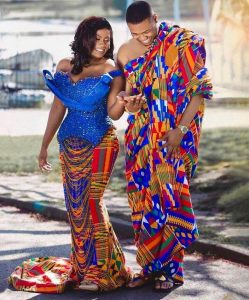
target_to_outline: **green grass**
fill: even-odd
[[[200,147],[200,154],[199,165],[196,176],[207,173],[210,170],[218,170],[223,169],[223,175],[217,180],[209,180],[201,183],[193,187],[193,191],[199,191],[212,194],[206,201],[202,203],[202,209],[209,210],[214,207],[227,214],[236,222],[243,221],[249,221],[248,210],[249,165],[249,140],[248,129],[237,128],[235,129],[227,129],[209,130],[203,132]],[[0,164],[0,173],[15,173],[20,174],[38,172],[37,158],[42,140],[41,136],[2,137],[0,139],[0,151],[1,155]],[[121,194],[125,194],[126,184],[124,173],[124,157],[123,132],[119,132],[120,150],[109,184],[111,189]],[[53,167],[53,172],[49,173],[45,178],[49,181],[61,181],[59,158],[58,160],[58,144],[54,138],[50,146],[48,159],[51,163]]]
[[[226,213],[230,215],[235,222],[249,222],[249,183],[242,185],[241,184],[233,188],[231,191],[223,193],[221,197],[219,198],[218,203],[218,208]]]
[[[210,170],[223,170],[221,176],[217,179],[205,181],[192,188],[192,189],[200,192],[209,193],[210,196],[204,201],[200,202],[196,208],[208,211],[218,211],[224,213],[231,220],[237,222],[249,222],[249,207],[248,203],[249,199],[249,193],[248,189],[249,185],[249,140],[248,129],[237,128],[239,129],[224,129],[204,131],[202,137],[200,145],[200,158],[199,167],[196,176],[207,172]]]
[[[245,164],[249,162],[249,138],[248,129],[239,128],[237,129],[226,129],[208,130],[204,131],[201,138],[200,149],[199,168],[206,170],[206,168],[216,168],[225,164],[232,166],[241,165]]]
[[[206,172],[211,169],[217,169],[224,165],[228,168],[240,169],[243,166],[248,165],[249,159],[249,137],[247,129],[219,129],[217,130],[213,130],[203,131],[200,146],[200,155],[197,173]],[[37,157],[39,153],[42,137],[40,136],[30,136],[12,137],[0,136],[0,151],[1,155],[0,166],[0,173],[7,172],[12,172],[17,173],[24,172],[33,172],[38,171],[37,166]],[[122,137],[124,132],[119,133],[120,145],[120,153],[115,165],[114,177],[124,175],[124,150]],[[58,165],[58,145],[56,140],[54,139],[51,144],[49,150],[49,159],[53,164]]]
[[[18,137],[0,136],[0,151],[1,155],[0,164],[0,173],[17,173],[17,174],[38,172],[38,160],[37,160],[39,153],[42,140],[42,136],[22,136]],[[56,140],[54,139],[51,144],[49,151],[49,160],[55,168],[58,168],[58,145]]]

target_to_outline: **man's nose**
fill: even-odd
[[[142,34],[140,36],[140,40],[143,41],[145,41],[147,38],[148,37]]]

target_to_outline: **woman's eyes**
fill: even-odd
[[[110,39],[104,39],[104,42],[110,42]],[[102,39],[100,38],[96,38],[97,41],[100,41]]]

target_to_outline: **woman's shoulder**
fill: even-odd
[[[109,72],[107,73],[114,71],[119,70],[119,69],[118,65],[113,61],[115,60],[109,59],[105,62],[105,72]]]
[[[69,72],[70,72],[72,68],[71,59],[72,58],[65,58],[61,59],[58,63],[56,67],[56,71]]]

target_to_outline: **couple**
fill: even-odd
[[[189,181],[196,169],[201,124],[204,111],[203,98],[211,98],[211,86],[205,65],[205,51],[203,38],[190,31],[164,22],[158,26],[157,16],[153,12],[149,4],[144,1],[136,1],[127,8],[126,19],[132,38],[119,49],[117,56],[118,68],[113,59],[113,45],[112,28],[105,18],[89,17],[79,24],[71,45],[73,58],[60,60],[54,78],[48,71],[44,71],[46,84],[55,95],[43,140],[39,157],[40,170],[50,170],[51,166],[47,161],[47,149],[58,128],[58,137],[65,201],[71,230],[72,244],[70,259],[52,257],[34,258],[26,261],[11,274],[10,281],[16,289],[36,292],[61,293],[69,284],[81,290],[102,291],[109,291],[125,285],[131,288],[143,285],[148,279],[154,280],[154,286],[156,290],[168,291],[178,284],[183,284],[183,265],[184,249],[197,238],[198,233],[189,192]],[[135,233],[135,243],[137,247],[137,261],[141,267],[141,272],[135,275],[125,264],[124,255],[110,223],[102,198],[120,148],[111,119],[119,119],[125,110],[129,112],[128,125],[125,135],[126,159],[126,172],[128,199],[132,212],[132,220]],[[126,84],[122,76],[124,71]]]

